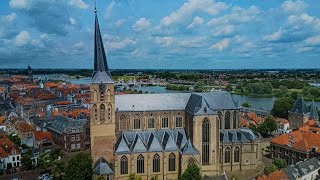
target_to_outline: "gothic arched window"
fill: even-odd
[[[112,106],[111,104],[108,104],[108,121],[111,121],[112,111],[111,112]]]
[[[110,101],[111,99],[111,92],[109,88],[107,91],[107,100]]]
[[[182,127],[182,118],[180,114],[178,114],[176,118],[176,127]]]
[[[148,128],[155,128],[155,123],[154,125],[155,120],[154,122],[154,117],[152,113],[148,119]]]
[[[174,153],[171,153],[169,156],[169,171],[175,171],[176,161],[176,157]]]
[[[166,115],[162,117],[162,128],[168,128],[168,117]]]
[[[137,114],[134,118],[134,129],[140,129],[140,116],[138,115]]]
[[[126,118],[123,114],[120,118],[119,129],[122,130],[127,130],[127,125]]]
[[[105,121],[105,106],[106,105],[102,104],[100,106],[100,119],[101,121]]]
[[[94,120],[97,120],[97,115],[98,111],[97,113],[98,109],[97,111],[97,106],[95,103],[93,106],[93,112]]]
[[[137,173],[139,174],[140,173],[144,173],[144,157],[140,154],[137,159]]]
[[[153,172],[160,172],[160,156],[157,154],[156,153],[153,157]]]
[[[227,147],[225,150],[225,163],[230,163],[230,159],[231,153],[230,147]]]
[[[225,129],[230,129],[230,127],[231,115],[229,111],[228,110],[225,114]]]
[[[120,173],[123,174],[128,174],[128,158],[126,156],[122,156],[121,160],[120,161]]]
[[[234,111],[233,116],[233,129],[236,129],[238,125],[237,120],[238,119],[237,115],[237,111]]]
[[[210,156],[210,123],[208,118],[205,118],[202,124],[202,164],[209,164]]]
[[[234,162],[240,162],[240,151],[239,147],[236,147],[234,151]]]

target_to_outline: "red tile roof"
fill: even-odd
[[[50,132],[48,132],[36,131],[34,134],[34,136],[36,141],[41,141],[47,139],[48,140],[52,140],[52,136]]]
[[[275,171],[271,173],[268,175],[259,175],[257,178],[257,180],[287,180],[289,179],[285,173],[285,172],[281,170],[276,170],[278,171]]]

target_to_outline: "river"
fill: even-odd
[[[244,102],[248,102],[251,106],[251,108],[256,109],[271,110],[274,102],[277,98],[275,97],[256,97],[241,95],[237,95],[233,94],[232,96],[234,100],[239,106],[243,104]],[[91,79],[92,78],[86,77],[88,78],[81,78],[79,79],[71,78],[66,75],[57,74],[55,75],[41,75],[35,76],[44,79],[49,79],[62,80],[75,84],[89,84]],[[172,93],[179,92],[181,91],[168,90],[164,87],[158,86],[147,86],[143,87],[135,87],[132,89],[141,90],[142,92],[155,93]],[[320,102],[316,102],[317,107],[320,107]],[[311,102],[306,101],[309,106]]]

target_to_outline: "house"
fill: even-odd
[[[318,178],[319,174],[320,166],[320,160],[314,157],[314,158],[301,162],[296,163],[298,164],[288,166],[288,167],[283,170],[286,174],[289,180],[313,180],[317,178]]]
[[[13,142],[12,143],[8,137],[4,135],[0,135],[0,148],[1,164],[3,169],[9,169],[21,166],[21,155],[19,149],[15,146]]]
[[[283,134],[290,133],[291,131],[291,129],[289,129],[289,121],[283,118],[278,118],[276,119],[277,125],[277,131],[279,134]]]

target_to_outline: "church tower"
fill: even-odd
[[[94,46],[94,68],[93,77],[90,84],[91,100],[90,130],[91,142],[91,155],[95,163],[99,158],[105,159],[109,164],[113,164],[114,160],[114,146],[116,138],[115,133],[115,109],[114,82],[112,78],[108,68],[107,61],[104,48],[99,26],[97,14],[95,9],[95,23]]]

